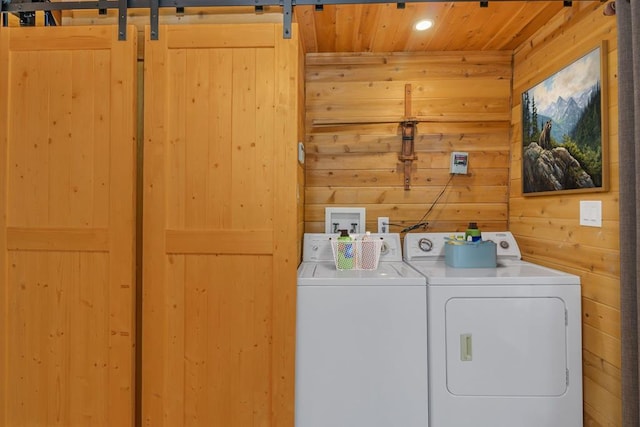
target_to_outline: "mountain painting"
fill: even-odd
[[[528,195],[567,190],[590,191],[603,191],[603,168],[602,101],[603,97],[602,82],[603,66],[600,52],[607,46],[603,45],[593,50],[522,94],[523,194]]]

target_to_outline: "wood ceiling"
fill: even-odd
[[[325,5],[323,11],[316,11],[313,6],[294,6],[294,21],[299,23],[301,34],[307,53],[339,52],[389,52],[513,50],[525,41],[551,18],[558,13],[572,13],[572,11],[600,5],[600,1],[574,1],[572,6],[564,7],[562,1],[509,1],[496,0],[488,2],[488,7],[481,7],[479,2],[442,2],[406,3],[404,9],[399,9],[395,3],[383,4]],[[425,18],[433,19],[434,27],[421,33],[412,28],[417,21]]]
[[[313,6],[295,5],[293,9],[293,21],[298,23],[306,53],[367,52],[484,51],[513,51],[557,14],[565,14],[566,18],[585,9],[603,7],[605,0],[574,0],[570,6],[564,6],[563,1],[557,0],[552,1],[490,0],[484,8],[479,1],[450,1],[426,0],[422,2],[404,3],[404,8],[399,8],[397,3],[373,3],[363,0],[362,4],[323,5],[323,10],[318,10]],[[186,7],[183,15],[177,16],[174,8],[161,8],[160,23],[251,22],[282,22],[282,8],[277,6],[266,6],[263,13],[256,14],[252,6],[222,7]],[[63,12],[62,25],[92,25],[110,23],[117,23],[117,11],[109,10],[109,15],[99,16],[95,10],[73,10]],[[128,14],[130,21],[141,27],[149,22],[147,9],[130,9]],[[429,30],[418,32],[413,27],[418,20],[427,18],[433,20],[435,25]],[[17,25],[17,18],[11,16],[10,25]],[[336,2],[357,0],[326,0]]]

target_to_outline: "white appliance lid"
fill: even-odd
[[[423,275],[400,260],[399,262],[381,262],[376,270],[337,270],[334,262],[305,262],[301,263],[298,269],[298,286],[390,286],[425,286],[426,282]]]
[[[443,260],[421,261],[408,262],[427,278],[427,284],[436,286],[441,285],[445,286],[506,285],[579,285],[581,280],[578,276],[524,261],[523,260],[498,260],[497,268],[455,268],[447,266]]]

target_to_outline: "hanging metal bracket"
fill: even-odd
[[[118,0],[118,40],[122,41],[126,41],[126,31],[127,19],[128,7],[127,0]]]
[[[411,97],[412,89],[411,84],[405,84],[405,121],[401,122],[402,143],[401,152],[399,159],[404,165],[404,190],[410,190],[411,174],[412,161],[417,159],[417,158],[414,152],[414,141],[416,132],[416,128],[418,121],[411,117]]]
[[[150,40],[158,40],[159,26],[159,0],[150,0]]]
[[[411,173],[412,161],[417,159],[417,158],[414,152],[414,140],[415,138],[417,121],[404,121],[401,123],[402,131],[402,151],[398,159],[404,163],[404,190],[410,190]]]
[[[292,24],[293,4],[293,0],[284,0],[282,5],[283,9],[283,39],[290,39],[292,36]]]

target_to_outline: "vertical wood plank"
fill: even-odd
[[[207,193],[206,186],[208,151],[208,132],[202,132],[201,126],[209,121],[209,68],[207,51],[203,49],[190,49],[186,51],[187,61],[187,70],[194,70],[185,82],[187,92],[184,94],[187,114],[185,138],[185,166],[184,171],[185,175],[184,200],[185,222],[186,228],[197,229],[205,229],[206,204],[205,197]]]
[[[73,119],[87,125],[74,130],[71,136],[71,151],[68,160],[71,164],[69,172],[69,211],[73,213],[77,226],[87,226],[93,223],[93,190],[95,171],[92,163],[87,163],[95,158],[94,152],[95,145],[87,142],[93,141],[96,124],[94,112],[95,99],[93,81],[86,76],[94,76],[96,59],[93,52],[81,51],[73,54],[79,58],[72,61],[69,76],[69,83],[72,89],[70,104],[70,115]]]
[[[197,255],[188,258],[183,282],[184,296],[184,307],[188,307],[190,314],[184,317],[184,349],[185,381],[184,389],[185,397],[185,426],[196,426],[202,423],[210,422],[208,415],[208,405],[209,397],[207,393],[208,370],[210,362],[206,357],[206,350],[209,338],[208,303],[208,296],[210,281],[205,279],[209,273],[205,256]]]
[[[94,116],[94,126],[92,138],[95,142],[94,146],[93,171],[93,200],[92,223],[103,228],[108,225],[109,205],[109,193],[105,189],[110,178],[109,164],[103,160],[109,157],[110,128],[112,120],[108,104],[103,101],[110,97],[110,85],[94,85],[95,95],[93,100]],[[108,81],[111,70],[108,64],[110,60],[110,51],[98,51],[93,53],[95,61],[93,69],[93,76],[96,81]]]
[[[145,256],[143,264],[143,286],[142,299],[143,317],[142,380],[143,384],[142,409],[144,426],[182,425],[183,420],[171,411],[164,399],[172,398],[167,392],[167,342],[168,338],[165,334],[168,328],[165,301],[165,237],[164,230],[167,217],[165,201],[165,173],[164,134],[170,129],[168,119],[165,112],[165,106],[170,105],[167,96],[169,81],[166,68],[169,64],[168,51],[166,43],[168,37],[160,37],[159,40],[150,41],[150,27],[145,27],[145,41],[144,142],[143,225],[143,252]],[[160,32],[166,31],[167,27],[161,27]]]
[[[48,136],[48,144],[34,144],[38,151],[48,148],[48,155],[43,161],[43,169],[49,172],[46,178],[50,200],[48,207],[49,224],[60,227],[70,226],[71,213],[70,206],[70,168],[69,162],[72,152],[72,125],[73,121],[71,103],[72,94],[69,89],[74,90],[71,81],[71,68],[73,52],[47,52],[40,54],[47,58],[51,73],[42,72],[44,78],[49,89],[53,106],[49,107],[50,126],[35,126],[39,133],[35,135],[35,141],[46,141]]]
[[[122,159],[111,162],[110,177],[110,198],[109,209],[110,227],[109,284],[110,300],[109,313],[110,317],[109,328],[110,333],[109,352],[110,369],[109,402],[110,423],[125,426],[134,424],[134,413],[133,409],[135,373],[134,369],[135,327],[135,209],[136,197],[135,193],[137,116],[137,103],[135,97],[137,93],[137,67],[136,63],[137,41],[136,32],[134,26],[128,26],[127,31],[127,44],[118,40],[116,30],[111,33],[112,50],[114,57],[120,60],[111,62],[111,80],[110,84],[111,100],[110,118],[112,126],[111,130],[110,159]]]
[[[296,223],[296,201],[297,129],[288,122],[298,118],[298,103],[294,101],[303,82],[298,80],[298,69],[304,65],[298,62],[298,27],[292,28],[292,38],[287,40],[278,36],[280,28],[276,26],[274,37],[276,41],[277,95],[276,114],[274,167],[276,172],[274,189],[276,202],[274,214],[274,277],[272,334],[273,338],[272,363],[273,378],[272,399],[273,425],[293,425],[294,409],[293,405],[295,360],[294,358],[295,334],[296,269],[298,264],[296,253],[298,235],[292,225]]]
[[[277,214],[273,211],[278,201],[274,192],[275,182],[274,172],[276,168],[276,160],[279,154],[277,148],[278,143],[288,144],[286,140],[279,140],[276,132],[277,124],[282,118],[278,117],[277,108],[274,108],[274,99],[276,99],[276,89],[280,87],[277,77],[277,59],[272,50],[262,49],[256,51],[255,61],[258,69],[263,71],[256,75],[255,91],[256,91],[255,108],[262,113],[255,116],[255,171],[251,188],[263,188],[258,194],[254,194],[255,213],[261,211],[274,212],[274,218]],[[250,221],[256,224],[260,223],[265,228],[273,229],[273,225],[270,221],[259,223],[267,218],[254,217]],[[286,120],[292,120],[291,116]]]
[[[257,192],[253,184],[253,177],[256,172],[253,168],[256,158],[256,116],[245,113],[249,111],[255,111],[256,75],[255,49],[233,49],[233,58],[232,87],[233,98],[231,121],[233,150],[231,159],[232,165],[232,174],[230,183],[232,188],[233,200],[231,216],[233,228],[242,228],[241,224],[248,224],[255,220],[261,221],[253,216],[260,212],[255,203]]]
[[[171,284],[166,290],[166,305],[168,312],[166,316],[166,323],[167,327],[166,334],[167,344],[166,353],[167,361],[163,373],[167,378],[171,378],[171,385],[175,390],[170,391],[167,387],[165,417],[167,426],[173,426],[188,425],[195,420],[188,418],[187,402],[182,393],[187,391],[186,375],[189,361],[185,358],[186,353],[185,346],[189,332],[186,324],[184,315],[187,301],[186,285],[187,273],[186,256],[170,254],[167,258],[166,272],[167,282]]]
[[[233,147],[229,142],[232,136],[232,128],[226,124],[231,122],[233,96],[232,87],[226,83],[231,81],[233,70],[233,53],[228,49],[211,49],[210,56],[209,70],[212,82],[209,87],[210,91],[208,97],[211,103],[210,116],[208,122],[209,143],[208,156],[208,175],[206,201],[207,221],[213,228],[226,229],[231,228],[231,202],[233,191],[232,187],[227,183],[231,176],[232,165],[227,159],[231,159]]]
[[[186,184],[186,157],[187,149],[186,145],[188,128],[191,124],[189,115],[190,111],[187,93],[187,86],[189,82],[187,75],[187,49],[177,49],[167,52],[168,67],[175,73],[171,80],[168,92],[176,95],[168,107],[168,116],[176,118],[165,125],[169,136],[168,141],[167,161],[169,162],[169,169],[166,182],[167,188],[167,197],[172,200],[180,200],[173,208],[166,211],[168,226],[178,228],[186,227],[186,195],[184,191]]]
[[[0,159],[6,159],[8,152],[8,143],[9,125],[7,121],[9,105],[8,91],[9,87],[9,31],[3,27],[0,31]],[[5,349],[9,340],[9,327],[8,322],[4,321],[0,324],[0,424],[6,425],[8,418],[9,397],[7,393],[8,371],[3,367],[7,366],[8,359]],[[0,216],[0,283],[4,284],[8,283],[9,278],[6,232],[6,213]],[[7,199],[7,170],[8,162],[1,160],[0,165],[0,205],[6,205]],[[7,309],[9,301],[8,286],[1,286],[0,291],[0,309],[3,317]]]

